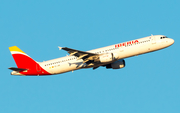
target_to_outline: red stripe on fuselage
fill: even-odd
[[[21,54],[14,54],[12,55],[15,61],[18,68],[20,68],[27,69],[27,71],[18,72],[24,75],[51,75],[51,74],[42,68],[38,63],[28,56]]]

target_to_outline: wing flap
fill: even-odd
[[[88,52],[78,50],[69,48],[67,47],[59,47],[60,51],[62,49],[66,51],[71,55],[69,56],[75,56],[79,58],[77,60],[81,59],[85,61],[82,63],[85,63],[89,61],[90,60],[94,60],[94,57],[95,59],[98,55],[99,57],[99,54],[96,54]]]
[[[87,52],[82,51],[69,48],[65,47],[60,48],[66,51],[70,54],[73,53],[71,54],[76,55],[77,54],[81,56],[82,55],[86,54],[91,55],[98,55],[93,53]],[[79,56],[78,56],[78,57],[79,57]]]

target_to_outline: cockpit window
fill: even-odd
[[[169,37],[164,36],[162,37],[160,37],[160,39],[167,38]]]

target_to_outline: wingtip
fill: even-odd
[[[60,51],[61,49],[63,48],[59,46],[58,47]]]

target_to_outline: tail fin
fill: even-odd
[[[26,68],[24,69],[29,68],[33,66],[36,66],[36,61],[35,61],[24,52],[16,46],[11,46],[13,47],[9,47],[9,49],[15,61],[18,68]]]
[[[18,68],[13,68],[15,67],[8,68],[14,71],[10,74],[15,75],[50,75],[50,73],[45,70],[40,66],[38,62],[34,61],[33,59],[20,49],[16,46],[11,46],[13,47],[9,47],[9,49],[15,61]]]

